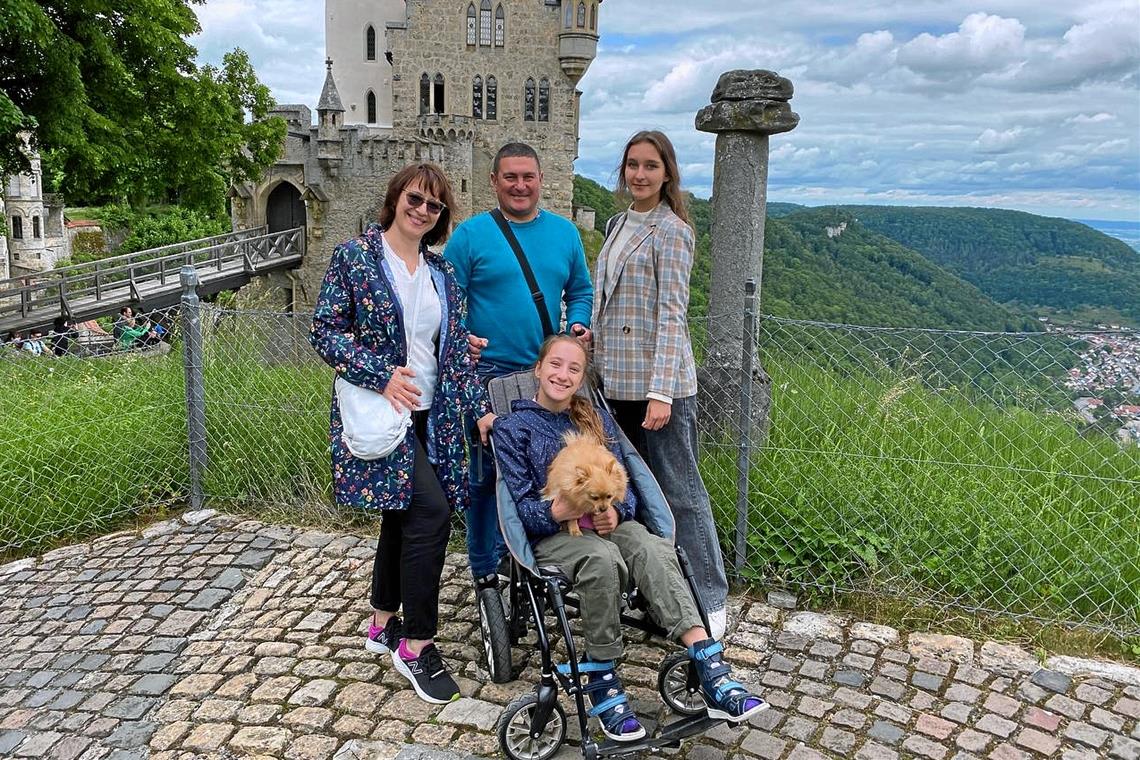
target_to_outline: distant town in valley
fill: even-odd
[[[1140,446],[1140,332],[1123,329],[1119,332],[1078,334],[1074,336],[1087,343],[1088,347],[1080,356],[1081,364],[1069,370],[1065,386],[1078,395],[1073,403],[1080,417],[1089,425],[1114,421],[1121,426],[1114,433],[1121,442]]]

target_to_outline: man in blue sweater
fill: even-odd
[[[537,308],[517,258],[490,212],[469,217],[452,234],[443,255],[454,265],[456,281],[466,296],[472,355],[478,359],[478,372],[484,380],[534,366],[545,335]],[[497,196],[498,206],[520,244],[544,298],[551,325],[557,330],[563,321],[570,332],[588,344],[593,291],[578,228],[563,217],[539,208],[542,184],[540,160],[534,149],[524,143],[508,143],[497,152],[492,165],[491,182]],[[493,456],[481,446],[478,434],[469,437],[472,448],[470,483],[471,506],[467,518],[467,542],[471,571],[479,585],[497,584],[496,567],[506,551],[497,521]]]

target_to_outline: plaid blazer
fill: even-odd
[[[689,279],[695,252],[695,233],[663,201],[649,216],[644,224],[635,230],[621,250],[613,250],[614,235],[609,234],[619,216],[615,216],[607,225],[607,239],[596,262],[592,329],[594,333],[594,363],[601,376],[606,397],[621,400],[645,400],[650,392],[673,398],[693,396],[697,390],[695,364],[688,327]],[[613,278],[607,278],[608,262],[616,256]]]

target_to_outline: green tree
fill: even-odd
[[[286,127],[280,119],[265,120],[272,102],[268,89],[258,81],[243,50],[227,53],[220,68],[195,64],[196,50],[186,40],[200,29],[191,5],[202,0],[0,0],[0,175],[25,168],[19,133],[30,130],[34,147],[41,151],[48,185],[74,199],[89,202],[123,199],[138,207],[147,202],[177,202],[217,216],[223,209],[226,183],[251,179],[276,158]]]

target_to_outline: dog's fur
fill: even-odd
[[[606,447],[602,445],[592,436],[569,431],[564,436],[565,445],[549,466],[546,486],[542,494],[543,498],[552,500],[560,495],[566,503],[575,510],[576,517],[562,522],[569,535],[580,536],[581,532],[576,519],[587,514],[598,515],[624,498],[628,484],[628,477],[624,468]]]

